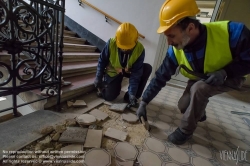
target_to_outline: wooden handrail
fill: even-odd
[[[81,0],[81,2],[87,4],[87,5],[101,13],[106,17],[114,21],[119,24],[121,24],[123,23],[119,21],[113,17],[104,12],[96,7],[85,0]],[[139,33],[138,33],[141,38],[145,38],[145,36]]]

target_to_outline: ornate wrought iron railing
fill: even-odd
[[[9,58],[9,61],[0,61],[0,96],[12,95],[12,107],[0,110],[0,113],[12,109],[15,116],[18,116],[17,108],[21,106],[39,101],[57,95],[57,105],[59,106],[60,102],[62,63],[63,35],[65,4],[65,0],[0,0],[0,52],[8,54]],[[17,106],[17,95],[23,92],[34,90],[35,89],[45,90],[48,96],[37,100],[31,101]]]

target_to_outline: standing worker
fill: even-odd
[[[134,25],[130,23],[123,23],[117,29],[115,38],[111,38],[106,44],[100,55],[98,62],[96,77],[94,84],[98,91],[98,96],[103,97],[105,100],[110,101],[115,100],[120,93],[123,77],[129,77],[129,83],[128,92],[126,92],[124,96],[124,100],[128,102],[131,106],[138,107],[138,103],[137,101],[141,96],[146,84],[149,77],[152,71],[151,65],[144,63],[145,53],[144,47],[138,40],[138,32]]]
[[[202,24],[194,17],[200,12],[195,1],[196,0],[167,0],[160,9],[159,17],[160,25],[157,31],[159,33],[164,33],[170,46],[167,51],[166,56],[158,70],[143,94],[142,100],[137,111],[137,116],[141,119],[141,115],[146,121],[146,106],[159,92],[171,78],[174,74],[179,65],[184,65],[193,72],[205,75],[207,79],[201,79],[182,69],[180,71],[185,77],[189,78],[186,88],[178,103],[178,108],[183,115],[180,126],[171,134],[169,135],[168,140],[173,143],[178,145],[183,144],[191,137],[197,126],[197,122],[206,120],[205,109],[209,101],[208,99],[215,95],[233,90],[230,86],[240,88],[245,80],[244,76],[250,73],[250,32],[244,24],[230,21],[221,21]]]

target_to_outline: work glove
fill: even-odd
[[[102,87],[102,83],[103,85],[102,79],[96,78],[94,82],[95,87],[101,89]]]
[[[137,108],[138,108],[138,102],[135,96],[133,95],[129,95],[129,103],[130,101],[129,106],[130,108],[131,106]]]
[[[137,116],[141,123],[142,123],[141,118],[142,116],[144,120],[147,121],[147,117],[146,108],[147,103],[143,101],[141,101],[139,107],[136,112]]]
[[[225,80],[226,80],[227,75],[226,71],[222,69],[222,70],[217,71],[210,73],[207,74],[208,78],[205,80],[205,84],[206,83],[210,85],[214,85],[216,86],[223,85]]]

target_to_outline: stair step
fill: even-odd
[[[66,36],[75,37],[76,35],[76,33],[68,30],[64,30],[64,36]]]
[[[72,37],[68,36],[64,36],[63,42],[65,43],[78,44],[85,44],[86,40],[82,38]]]
[[[96,46],[88,45],[72,44],[68,43],[64,43],[64,46],[63,51],[66,52],[96,52],[94,51],[98,48]]]
[[[96,61],[89,61],[85,62],[77,62],[63,63],[62,72],[63,77],[66,78],[78,75],[82,75],[85,73],[83,72],[88,72],[88,74],[91,70],[91,72],[95,72],[97,67],[98,62]]]
[[[72,77],[65,79],[65,81],[69,81],[72,83],[71,85],[62,87],[62,92],[63,90],[61,97],[61,102],[63,102],[79,96],[91,91],[94,90],[94,83],[93,85],[95,78],[96,73],[92,73],[90,74],[84,75]],[[55,96],[48,99],[46,104],[43,106],[46,108],[52,107],[52,106],[56,105],[57,100],[57,96]],[[40,94],[40,90],[36,91],[37,94]]]
[[[64,52],[63,55],[63,62],[77,62],[82,61],[80,62],[87,61],[91,61],[95,60],[97,61],[100,55],[100,53],[80,53],[74,52],[76,53],[72,52]]]

